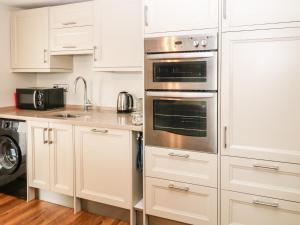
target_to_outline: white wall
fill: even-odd
[[[13,98],[13,94],[17,87],[21,87],[36,86],[36,76],[31,74],[14,74],[10,72],[10,10],[12,9],[0,4],[0,63],[0,107],[12,106],[14,103]]]
[[[69,84],[69,91],[67,94],[67,104],[74,105],[83,105],[83,88],[82,83],[78,84],[78,91],[75,95],[74,88],[74,82],[77,76],[81,76],[85,77],[88,83],[88,95],[93,104],[98,106],[111,107],[116,107],[117,96],[119,92],[124,90],[130,93],[139,98],[143,98],[143,78],[142,73],[124,73],[92,72],[92,57],[88,55],[82,56],[74,56],[74,65],[72,73],[48,74],[37,74],[37,86],[52,86],[53,84],[64,83]]]

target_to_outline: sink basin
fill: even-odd
[[[59,114],[52,115],[55,117],[62,118],[77,118],[81,116],[82,115],[77,114],[63,113]]]

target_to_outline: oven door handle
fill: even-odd
[[[194,53],[175,53],[157,54],[150,54],[146,55],[146,58],[149,59],[185,59],[202,58],[211,58],[215,56],[215,52],[198,52]]]
[[[213,98],[215,95],[215,93],[197,92],[167,92],[153,91],[149,91],[145,93],[147,96],[156,97],[160,97],[177,98]]]

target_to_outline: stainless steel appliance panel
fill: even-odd
[[[145,144],[149,146],[154,146],[197,151],[212,153],[217,153],[217,92],[188,92],[148,91],[145,96],[146,100],[145,108],[146,112],[145,126],[146,130],[145,139]]]

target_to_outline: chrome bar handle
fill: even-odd
[[[265,165],[257,163],[253,164],[253,167],[256,168],[268,169],[272,170],[279,171],[279,166]]]
[[[227,18],[227,0],[223,0],[223,19],[226,20]]]
[[[261,205],[266,206],[277,208],[279,207],[279,203],[275,202],[267,202],[256,199],[254,199],[253,202],[253,204]]]
[[[190,189],[189,187],[183,187],[177,186],[173,184],[169,184],[168,187],[168,188],[182,191],[188,192]]]
[[[62,46],[62,48],[72,49],[77,48],[76,46]]]
[[[215,96],[215,94],[214,93],[204,92],[177,92],[159,91],[150,91],[146,92],[147,97],[148,96],[155,97],[159,97],[176,98],[211,98]]]
[[[92,129],[91,132],[97,133],[101,133],[105,134],[109,132],[108,130],[104,130]]]
[[[144,20],[145,26],[149,26],[148,15],[148,13],[149,9],[147,5],[145,5],[144,8]]]
[[[95,63],[97,60],[96,54],[97,50],[97,46],[94,46],[93,49],[93,59]]]
[[[37,91],[35,90],[33,94],[33,103],[34,109],[37,109],[36,101],[36,97]]]
[[[63,23],[61,24],[66,26],[69,25],[76,25],[78,23],[76,22],[64,22],[66,23]]]
[[[50,146],[52,144],[53,144],[52,136],[51,133],[53,130],[54,129],[50,128],[48,130],[48,137]]]
[[[47,63],[47,49],[44,49],[44,63]]]
[[[188,154],[178,154],[171,152],[168,154],[171,158],[172,157],[184,158],[188,158],[191,156]]]
[[[44,144],[48,144],[48,140],[46,140],[46,133],[48,130],[48,128],[44,128],[43,131],[43,142]]]
[[[224,148],[226,149],[228,147],[227,142],[227,133],[228,129],[227,126],[224,126]]]

